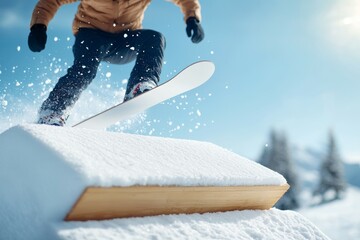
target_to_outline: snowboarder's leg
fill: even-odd
[[[139,30],[137,34],[140,36],[137,38],[133,38],[135,46],[135,50],[137,51],[137,57],[135,65],[131,73],[129,80],[125,97],[125,101],[134,97],[141,93],[153,88],[157,86],[160,80],[160,76],[161,72],[164,54],[164,50],[166,45],[165,38],[161,33],[151,30]]]
[[[73,46],[74,60],[73,66],[69,68],[65,76],[61,77],[49,96],[42,105],[39,112],[39,119],[38,123],[63,126],[68,116],[69,111],[78,99],[81,93],[91,82],[95,78],[98,66],[106,49],[102,36],[96,34],[96,30],[88,29],[80,29],[79,33],[76,36],[76,40],[74,46]]]
[[[159,81],[163,60],[165,45],[165,39],[162,34],[153,30],[149,30],[141,29],[143,30],[127,31],[120,33],[116,43],[104,60],[113,63],[118,63],[123,64],[136,59],[135,65],[131,73],[127,87],[125,98],[125,101],[130,99],[146,90],[156,87]],[[134,93],[134,90],[141,90],[139,91]]]

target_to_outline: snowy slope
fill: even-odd
[[[309,148],[305,149],[296,147],[298,148],[293,148],[293,156],[298,169],[297,172],[302,188],[302,204],[304,208],[300,210],[300,213],[304,215],[314,223],[332,239],[360,239],[360,211],[358,207],[360,200],[360,189],[352,186],[360,186],[360,165],[357,163],[352,163],[344,162],[344,169],[349,188],[346,195],[345,199],[333,202],[325,205],[315,206],[312,207],[312,192],[317,185],[319,180],[319,167],[323,158],[323,154],[319,151]]]
[[[321,151],[310,148],[303,148],[296,146],[292,146],[292,156],[294,161],[299,182],[301,191],[302,206],[305,207],[313,204],[312,196],[313,190],[317,187],[319,180],[319,173],[320,165],[324,159],[324,155]],[[343,160],[345,177],[348,184],[353,186],[360,187],[360,163],[350,163]]]
[[[62,220],[84,189],[88,186],[172,185],[195,186],[215,185],[219,186],[240,185],[281,185],[287,182],[282,176],[258,164],[210,143],[113,133],[34,125],[23,125],[9,129],[0,135],[0,240],[15,239],[41,240],[50,239],[88,239],[83,236],[91,236],[92,229],[100,227],[102,233],[117,236],[111,229],[111,225],[129,238],[140,238],[142,231],[138,222],[145,221],[145,227],[154,222],[149,228],[164,228],[176,222],[177,216],[146,218],[147,220],[118,220],[103,222],[83,223],[63,223]],[[191,216],[179,216],[179,221],[184,221],[185,229],[194,227],[198,230],[197,223],[207,228],[211,227],[212,219],[216,219],[220,234],[231,226],[238,224],[237,218],[244,219],[240,228],[251,223],[252,215],[244,212],[229,219],[216,215],[195,215],[193,221]],[[325,238],[316,228],[299,216],[292,227],[279,226],[279,231],[285,231],[295,235],[320,236],[319,240]],[[286,222],[290,213],[271,211],[272,219],[283,219],[279,223]],[[266,234],[269,229],[252,226],[253,234]],[[259,223],[271,222],[265,213],[258,213]],[[188,233],[183,229],[174,228],[171,232],[185,235]],[[301,228],[291,233],[291,229],[296,226]],[[301,229],[310,229],[304,233]],[[80,234],[78,238],[70,237]],[[66,235],[71,230],[76,231]]]
[[[360,210],[359,206],[360,198],[360,189],[352,187],[347,190],[347,196],[343,200],[339,200],[323,205],[305,209],[304,209],[299,212],[312,221],[317,226],[326,234],[334,240],[353,239],[360,239]]]

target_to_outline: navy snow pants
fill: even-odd
[[[162,34],[156,31],[143,29],[131,31],[127,30],[117,34],[109,33],[94,29],[85,28],[81,28],[76,35],[75,43],[73,47],[74,61],[73,66],[69,68],[66,75],[60,78],[56,85],[42,105],[39,113],[44,115],[55,113],[65,116],[79,98],[81,93],[92,81],[96,75],[98,67],[101,61],[117,64],[126,64],[136,59],[135,65],[130,75],[127,87],[127,94],[133,86],[142,81],[146,81],[150,79],[158,83],[161,71],[165,46],[165,40]]]

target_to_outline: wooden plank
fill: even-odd
[[[165,214],[184,214],[214,212],[240,210],[250,209],[255,210],[263,210],[271,208],[289,188],[288,184],[280,186],[231,186],[221,187],[215,186],[207,187],[149,186],[116,187],[106,188],[90,187],[86,189],[64,220],[69,221],[104,220],[106,219],[151,216]]]

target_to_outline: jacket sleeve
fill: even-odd
[[[32,15],[30,26],[31,27],[35,24],[43,24],[47,26],[52,19],[55,15],[60,6],[64,4],[76,2],[78,0],[39,0],[34,9]]]
[[[194,17],[200,21],[201,21],[201,8],[200,4],[198,0],[172,0],[172,2],[179,6],[181,9],[184,15],[184,19],[185,21],[190,17]]]

